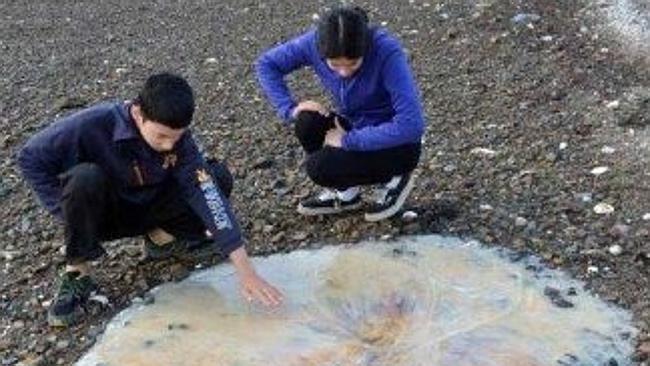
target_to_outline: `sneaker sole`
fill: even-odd
[[[329,207],[321,208],[311,208],[305,207],[299,204],[297,210],[297,212],[303,215],[308,216],[327,215],[341,213],[347,211],[355,210],[361,207],[362,202],[355,203],[357,204],[336,208]]]
[[[68,315],[55,315],[49,312],[47,316],[47,321],[50,327],[61,328],[66,328],[71,326],[78,322],[82,315],[82,311],[78,308],[76,311]]]
[[[376,222],[390,217],[397,213],[400,210],[414,185],[414,178],[412,175],[406,185],[396,200],[395,204],[382,211],[374,213],[366,213],[364,216],[365,220],[369,222]]]

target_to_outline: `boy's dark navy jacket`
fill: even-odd
[[[209,170],[190,132],[185,132],[170,153],[155,152],[141,137],[130,114],[130,102],[100,104],[78,112],[54,123],[31,138],[19,153],[18,162],[25,177],[47,209],[56,216],[61,217],[60,201],[63,187],[58,176],[78,164],[86,162],[98,164],[110,178],[114,187],[121,198],[137,204],[147,204],[167,184],[175,180],[184,198],[212,234],[216,243],[228,254],[242,245],[241,231],[227,200],[217,188],[216,194],[204,190],[211,178],[204,173]]]
[[[262,88],[282,119],[290,122],[292,110],[297,106],[284,80],[285,75],[305,66],[311,67],[322,83],[332,96],[338,112],[351,122],[352,130],[346,133],[342,142],[344,150],[368,151],[385,149],[405,144],[420,142],[424,131],[424,118],[418,90],[400,43],[383,28],[374,28],[372,32],[371,43],[359,69],[352,77],[346,78],[341,77],[329,67],[318,50],[318,36],[315,29],[264,52],[257,62],[257,75]]]

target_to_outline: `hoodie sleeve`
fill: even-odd
[[[24,177],[46,209],[56,217],[61,217],[61,210],[60,203],[62,192],[62,187],[59,176],[68,167],[73,165],[77,155],[78,147],[78,130],[77,126],[87,115],[83,113],[78,113],[56,122],[30,138],[18,153],[17,162]]]
[[[370,126],[346,133],[343,140],[343,148],[347,150],[366,151],[385,149],[409,143],[419,142],[424,132],[424,119],[419,94],[405,55],[397,44],[395,49],[389,54],[382,67],[383,85],[389,93],[395,114],[392,120],[374,126]]]
[[[186,201],[203,222],[208,231],[212,234],[213,240],[223,251],[227,255],[236,249],[242,246],[243,242],[240,227],[227,199],[218,187],[210,170],[189,132],[179,142],[177,153],[179,159],[174,174],[176,180]]]
[[[291,113],[296,104],[285,82],[284,77],[293,71],[310,64],[310,48],[315,40],[315,31],[311,31],[280,45],[279,45],[263,53],[258,59],[256,63],[256,70],[259,83],[264,93],[275,108],[280,118],[286,122],[291,121]]]

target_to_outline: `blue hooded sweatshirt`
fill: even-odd
[[[292,111],[297,105],[285,83],[284,76],[302,67],[310,66],[319,78],[323,86],[331,93],[338,112],[351,123],[352,129],[345,134],[342,145],[344,149],[356,151],[370,151],[384,149],[412,143],[420,143],[424,130],[424,119],[418,91],[405,55],[399,42],[384,29],[376,28],[371,31],[371,43],[360,68],[350,78],[343,78],[330,69],[318,51],[317,34],[315,29],[265,52],[257,61],[257,75],[262,88],[284,122],[290,122]]]

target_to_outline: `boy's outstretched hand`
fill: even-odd
[[[236,269],[240,280],[240,291],[245,300],[249,302],[258,301],[268,308],[277,308],[283,303],[283,297],[282,293],[257,274],[249,260],[246,252],[243,246],[230,253],[229,257]]]
[[[254,272],[251,274],[240,276],[242,296],[249,302],[258,301],[268,308],[277,308],[282,304],[283,298],[282,294],[274,287]]]

